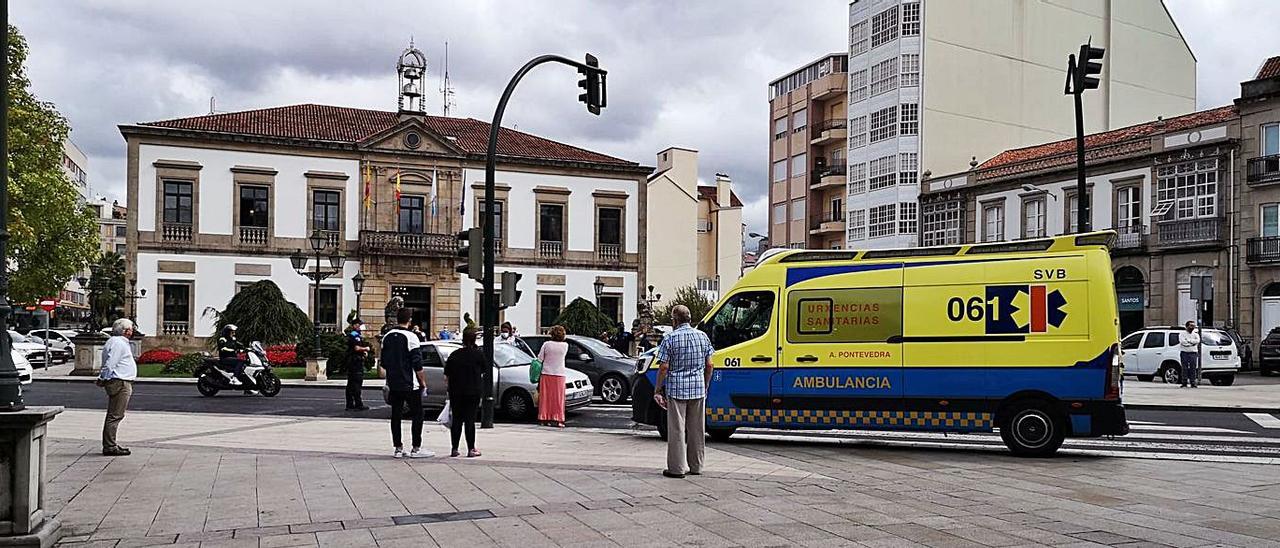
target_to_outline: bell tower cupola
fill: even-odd
[[[426,59],[422,52],[414,47],[412,38],[409,47],[402,53],[397,63],[398,83],[398,111],[403,114],[425,114],[425,108],[422,90],[422,83],[425,78],[427,69]]]

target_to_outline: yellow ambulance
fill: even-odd
[[[892,250],[787,250],[768,256],[726,293],[698,327],[708,334],[714,347],[714,373],[707,400],[707,428],[713,439],[725,440],[739,427],[798,429],[867,429],[960,432],[998,431],[1010,451],[1023,457],[1054,454],[1066,438],[1127,434],[1128,430],[1121,394],[1117,304],[1107,244],[1115,233],[1100,232],[1023,241]],[[665,414],[651,400],[657,368],[645,366],[634,379],[633,419],[665,429]]]

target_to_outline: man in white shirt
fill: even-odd
[[[119,446],[116,441],[117,427],[124,417],[133,390],[132,386],[137,374],[137,367],[129,341],[134,331],[134,325],[129,319],[121,318],[113,323],[111,336],[103,347],[103,361],[100,373],[96,383],[106,391],[108,402],[102,437],[103,445],[102,454],[106,456],[126,456],[131,454],[129,449]]]
[[[1179,343],[1181,367],[1182,371],[1180,387],[1187,387],[1189,380],[1193,388],[1198,386],[1199,367],[1200,363],[1199,356],[1199,347],[1201,343],[1201,337],[1196,331],[1196,324],[1193,320],[1185,323],[1185,331],[1179,334]]]

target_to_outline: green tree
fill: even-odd
[[[310,340],[314,335],[314,326],[306,314],[293,303],[286,299],[278,287],[271,280],[263,280],[245,287],[232,297],[225,309],[220,311],[210,307],[203,312],[215,318],[218,333],[228,324],[237,325],[237,339],[243,342],[259,341],[264,345],[297,343],[302,340]],[[216,337],[210,342],[216,345]]]
[[[678,288],[675,295],[670,301],[654,310],[655,322],[660,325],[672,325],[671,310],[677,305],[685,305],[691,311],[692,323],[697,324],[711,310],[715,303],[704,295],[693,285]]]
[[[24,69],[29,46],[15,27],[8,26],[9,90],[8,135],[9,141],[9,210],[8,229],[11,234],[8,252],[10,278],[9,297],[16,302],[32,302],[43,297],[56,296],[65,283],[97,256],[99,247],[96,218],[83,204],[77,187],[62,170],[63,144],[69,133],[68,123],[51,103],[38,100],[30,91],[30,82]]]
[[[583,298],[579,297],[575,299],[565,308],[561,312],[554,323],[565,327],[568,334],[596,337],[603,332],[613,332],[616,327],[614,321],[606,315],[599,311],[595,305]]]
[[[97,326],[106,326],[121,315],[125,291],[125,264],[123,259],[118,253],[110,252],[102,255],[96,263],[91,267],[92,275],[89,285],[89,296],[90,312]]]

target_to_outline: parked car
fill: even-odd
[[[1224,331],[1232,340],[1235,344],[1238,352],[1240,353],[1241,365],[1241,370],[1246,371],[1251,370],[1254,366],[1252,341],[1243,337],[1235,328],[1225,328]]]
[[[38,338],[24,336],[12,330],[8,330],[13,349],[21,353],[32,366],[44,367],[48,365],[45,361],[46,353],[46,348],[43,340]],[[60,364],[69,361],[64,351],[51,345],[48,350],[49,361]]]
[[[495,346],[494,358],[499,374],[495,376],[495,394],[497,410],[513,420],[530,420],[537,416],[537,386],[529,382],[529,368],[534,357],[527,352],[512,345],[500,344]],[[424,407],[436,409],[443,408],[447,397],[443,368],[447,357],[462,346],[455,341],[429,341],[424,343],[423,357],[428,389],[424,399]],[[570,370],[566,377],[566,410],[575,410],[590,403],[593,387],[586,375]],[[389,403],[389,389],[384,385],[382,391],[384,402]]]
[[[569,348],[566,358],[566,368],[586,374],[596,388],[596,392],[606,403],[615,404],[625,403],[631,392],[631,379],[636,371],[637,363],[635,358],[627,357],[600,340],[584,336],[570,335],[565,338]],[[534,335],[521,337],[535,355],[544,343],[551,338],[547,335]]]
[[[1280,326],[1271,330],[1259,344],[1259,354],[1258,365],[1260,373],[1264,376],[1269,376],[1280,371]]]
[[[1136,376],[1138,380],[1148,381],[1158,377],[1167,383],[1181,384],[1179,335],[1185,329],[1177,327],[1151,327],[1134,332],[1121,340],[1121,348],[1124,374]],[[1240,368],[1240,355],[1232,338],[1221,329],[1202,329],[1201,376],[1216,386],[1231,386]]]
[[[27,333],[27,337],[35,337],[46,340],[50,343],[51,346],[63,350],[68,359],[74,359],[75,355],[75,345],[71,339],[77,334],[74,330],[56,329],[34,329]]]
[[[31,365],[22,352],[16,349],[11,349],[11,355],[15,368],[19,372],[20,385],[30,385],[32,381],[33,370]]]

